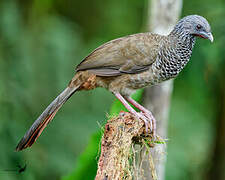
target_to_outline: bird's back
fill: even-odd
[[[136,34],[127,36],[110,41],[102,45],[96,49],[81,62],[77,67],[77,71],[88,70],[94,74],[101,76],[117,76],[125,73],[130,74],[138,73],[147,70],[156,59],[161,45],[162,40],[167,37],[159,35],[150,33],[140,33]]]

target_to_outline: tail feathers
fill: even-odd
[[[73,94],[79,87],[79,86],[75,87],[68,87],[49,105],[39,117],[33,124],[23,137],[18,144],[16,148],[16,151],[20,151],[28,147],[33,146],[31,145],[35,142],[42,132],[47,125],[54,117],[57,112],[62,106]]]

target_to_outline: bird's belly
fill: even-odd
[[[97,87],[103,87],[107,89],[112,92],[118,92],[122,94],[123,95],[128,96],[135,92],[136,90],[147,87],[148,86],[152,86],[157,84],[163,81],[162,77],[160,76],[159,71],[154,71],[154,69],[150,68],[149,70],[141,73],[133,74],[124,74],[120,76],[113,77],[97,77],[99,78]]]
[[[155,72],[151,69],[149,69],[149,70],[142,73],[137,74],[133,75],[130,76],[129,85],[130,87],[134,89],[138,89],[143,88],[147,86],[152,86],[157,84],[161,82],[162,81],[158,73],[153,73]]]

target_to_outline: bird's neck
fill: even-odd
[[[190,50],[192,50],[194,46],[196,39],[196,37],[188,32],[189,31],[180,31],[175,28],[168,36],[169,39],[176,43],[178,48],[180,48],[180,46],[187,48]]]
[[[164,80],[165,80],[176,77],[188,62],[191,56],[193,47],[194,47],[195,42],[196,38],[193,36],[189,34],[178,32],[172,32],[166,37],[162,43],[162,47],[160,51],[159,55],[155,63],[154,62],[154,67],[159,70],[160,74],[160,77]]]

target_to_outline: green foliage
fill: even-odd
[[[77,161],[77,166],[74,172],[71,174],[67,176],[62,178],[62,180],[87,180],[94,179],[96,174],[97,168],[97,164],[98,156],[100,152],[100,142],[102,134],[99,130],[98,132],[92,135],[90,139],[90,141],[88,145],[84,151],[79,157]]]

